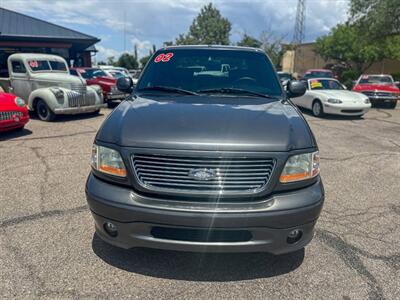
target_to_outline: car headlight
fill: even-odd
[[[364,98],[364,103],[366,104],[370,104],[371,103],[369,99],[370,98],[366,98],[365,100]]]
[[[60,104],[63,104],[64,100],[64,93],[62,89],[56,88],[50,88],[51,92],[53,93],[57,100]]]
[[[315,152],[296,155],[291,156],[287,161],[283,170],[280,177],[280,183],[287,183],[291,182],[300,181],[312,178],[318,175],[320,170],[319,166],[320,164],[320,159],[319,152],[317,151]]]
[[[113,93],[117,93],[120,91],[118,89],[115,85],[111,87],[111,92]]]
[[[92,148],[91,166],[96,170],[100,172],[120,177],[126,177],[127,174],[125,166],[121,157],[118,151],[105,147],[94,144]]]
[[[26,106],[26,104],[24,100],[18,97],[16,97],[15,100],[15,104],[20,107],[22,108]]]
[[[328,103],[339,104],[343,102],[339,99],[338,99],[331,98],[327,100]]]

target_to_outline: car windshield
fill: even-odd
[[[305,74],[305,77],[312,78],[319,78],[323,77],[326,78],[331,78],[333,77],[333,73],[329,71],[312,71],[310,72]]]
[[[103,70],[99,69],[83,69],[79,71],[82,77],[86,79],[92,79],[98,77],[108,77],[108,76]]]
[[[122,77],[126,77],[127,76],[123,73],[118,71],[109,71],[110,75],[115,78],[117,78],[117,79]]]
[[[363,75],[360,80],[359,83],[362,84],[393,84],[393,80],[391,76],[373,75]]]
[[[282,91],[274,70],[271,64],[265,55],[259,52],[250,51],[215,49],[169,49],[157,52],[147,66],[138,84],[137,90],[151,90],[151,87],[165,87],[178,89],[193,92],[200,92],[212,94],[220,91],[230,95],[235,94],[234,88],[238,94],[244,95],[243,90],[265,95],[278,96],[282,96]]]
[[[36,60],[30,60],[29,59],[28,64],[30,68],[33,72],[48,71],[53,71],[57,72],[58,71],[66,72],[67,71],[67,67],[65,63],[60,61]]]
[[[343,90],[344,88],[337,80],[321,79],[311,79],[313,80],[309,80],[310,88],[313,90],[323,90],[321,89],[328,90]]]

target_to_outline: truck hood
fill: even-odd
[[[374,90],[380,91],[400,93],[400,89],[396,86],[391,84],[386,85],[378,84],[358,84],[352,89],[355,91],[376,91]]]
[[[55,73],[40,73],[32,75],[32,79],[36,81],[40,81],[42,83],[46,83],[50,84],[54,83],[58,86],[64,86],[67,88],[69,88],[71,84],[75,85],[79,85],[86,84],[79,77],[71,75],[67,73],[59,73],[53,72]]]
[[[133,101],[124,101],[114,110],[103,124],[97,135],[96,140],[128,147],[171,149],[233,151],[284,151],[314,147],[315,141],[305,120],[291,104],[284,104],[279,101],[271,102],[267,99],[258,99],[246,97],[216,97],[176,96],[172,101],[170,97],[139,97]]]

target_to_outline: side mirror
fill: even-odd
[[[134,87],[132,79],[129,77],[122,77],[118,79],[116,85],[119,91],[130,94],[133,92]]]
[[[400,85],[400,81],[395,81],[394,84],[398,86]]]
[[[292,98],[299,97],[305,94],[306,90],[306,87],[304,82],[292,80],[287,83],[287,94],[289,98]]]

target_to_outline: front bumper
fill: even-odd
[[[324,113],[330,114],[343,115],[354,116],[359,115],[363,115],[369,111],[371,107],[371,104],[361,105],[349,105],[333,104],[325,103],[324,106]]]
[[[0,132],[2,132],[19,128],[24,126],[28,123],[29,119],[29,116],[27,115],[25,116],[20,117],[18,121],[12,120],[6,120],[0,121]]]
[[[57,114],[76,114],[92,112],[96,111],[104,107],[106,107],[106,104],[98,104],[96,105],[85,106],[77,107],[57,108],[54,109],[54,113]]]
[[[176,201],[164,200],[166,206],[156,206],[152,204],[163,199],[156,200],[136,194],[131,189],[107,183],[90,174],[86,186],[86,197],[94,219],[97,234],[105,241],[116,246],[124,248],[143,247],[185,251],[214,252],[269,252],[275,254],[280,254],[295,251],[302,248],[312,240],[315,225],[323,205],[324,197],[324,189],[320,179],[312,185],[302,189],[278,194],[262,200],[258,206],[252,202],[229,206],[216,204],[208,205],[197,202],[191,206],[183,207],[175,206]],[[223,235],[238,232],[246,232],[247,238],[235,240],[194,240],[185,236],[173,237],[161,236],[154,231],[181,232],[189,233],[198,231],[211,236],[216,232]],[[302,238],[297,242],[290,245],[287,241],[288,234],[294,229],[302,230]],[[118,227],[118,236],[112,237],[105,230],[103,225],[107,222],[111,222]]]

